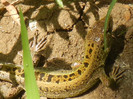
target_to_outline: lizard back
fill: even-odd
[[[79,68],[74,71],[70,73],[62,74],[53,74],[47,73],[42,70],[41,71],[35,70],[35,74],[40,93],[41,96],[45,96],[49,98],[62,98],[73,97],[83,93],[84,92],[90,88],[99,80],[99,76],[96,76],[96,72],[97,72],[99,67],[103,66],[108,53],[104,52],[104,45],[103,40],[104,42],[103,35],[104,19],[103,19],[96,22],[91,30],[87,33],[85,41],[85,52],[84,59]],[[12,72],[15,72],[11,75],[14,76],[18,84],[20,84],[24,86],[24,73],[23,69],[12,69]],[[4,67],[0,69],[5,71],[6,72],[0,71],[0,75],[3,73],[9,73],[9,69],[5,69],[5,67]],[[0,76],[0,80],[1,79],[3,78]],[[7,81],[12,81],[8,78],[9,80]]]

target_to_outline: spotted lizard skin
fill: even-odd
[[[85,50],[84,59],[80,66],[76,70],[69,73],[59,74],[52,74],[45,72],[42,70],[36,70],[35,68],[35,74],[38,86],[40,91],[40,95],[43,96],[50,98],[62,98],[73,97],[79,95],[83,93],[89,89],[100,80],[106,85],[109,86],[111,81],[109,77],[107,76],[106,75],[104,71],[104,64],[107,57],[109,51],[105,52],[104,49],[103,29],[104,25],[104,19],[97,21],[92,28],[87,34],[85,40]],[[24,72],[22,68],[12,68],[3,66],[3,67],[0,68],[0,79],[5,80],[10,82],[14,82],[13,81],[12,79],[15,79],[16,83],[23,86],[24,88]],[[11,79],[10,79],[11,77],[13,78]]]

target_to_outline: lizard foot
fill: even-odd
[[[113,67],[113,70],[111,74],[110,75],[111,78],[116,82],[121,78],[123,77],[123,72],[124,74],[125,70],[123,70],[119,72],[120,68],[120,66],[116,67]]]
[[[32,50],[35,52],[39,52],[39,51],[43,50],[43,48],[47,41],[47,37],[43,37],[37,44],[38,31],[36,31],[36,33],[34,35],[33,43],[30,43],[31,49]]]
[[[115,90],[119,87],[120,81],[117,81],[123,78],[123,72],[124,74],[125,70],[120,71],[120,67],[119,66],[117,67],[113,67],[113,70],[109,75],[111,79],[110,87],[114,90]]]
[[[47,37],[46,36],[42,37],[42,39],[38,42],[37,43],[38,31],[36,31],[36,34],[35,32],[33,42],[30,43],[30,49],[32,53],[32,57],[34,65],[37,66],[41,56],[41,53],[40,52],[45,49],[45,48],[47,41]]]

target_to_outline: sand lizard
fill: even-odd
[[[53,74],[46,72],[42,70],[35,69],[35,74],[38,86],[40,91],[40,95],[43,96],[50,98],[60,98],[73,97],[82,94],[94,85],[100,80],[103,81],[101,82],[107,86],[110,86],[111,82],[114,81],[114,80],[106,75],[104,69],[104,64],[109,52],[110,51],[105,52],[104,50],[103,35],[104,19],[101,20],[97,21],[92,28],[87,34],[85,40],[86,38],[85,45],[85,52],[84,59],[80,66],[76,70],[69,73],[59,74]],[[24,72],[22,68],[11,68],[7,66],[2,66],[0,69],[0,79],[12,82],[12,78],[11,80],[10,77],[13,77],[20,86],[21,84],[24,88]],[[108,40],[110,40],[109,37]]]

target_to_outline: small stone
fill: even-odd
[[[126,21],[130,20],[131,16],[131,14],[129,10],[128,10],[124,12],[124,17],[125,21]]]

